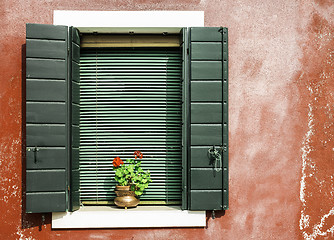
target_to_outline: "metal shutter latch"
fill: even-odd
[[[222,163],[222,151],[224,151],[224,150],[221,146],[218,150],[214,145],[208,149],[208,156],[210,160],[214,162],[215,170],[216,172],[220,172],[221,171]]]

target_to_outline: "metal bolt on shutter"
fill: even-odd
[[[182,179],[181,166],[181,139],[182,115],[181,102],[182,98],[181,75],[181,53],[179,48],[82,48],[80,58],[80,197],[82,202],[100,202],[113,200],[115,183],[112,162],[117,155],[123,159],[132,158],[134,150],[141,150],[144,155],[142,166],[144,170],[150,169],[153,182],[149,186],[145,194],[141,197],[141,201],[157,201],[161,203],[170,203],[181,200],[181,183]]]

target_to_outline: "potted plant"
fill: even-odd
[[[115,172],[115,179],[118,183],[115,190],[117,196],[114,200],[114,202],[117,206],[126,208],[129,207],[136,207],[139,202],[139,196],[141,196],[148,185],[152,181],[150,177],[150,171],[148,170],[145,172],[141,167],[141,163],[140,159],[143,159],[143,155],[139,150],[134,152],[135,159],[128,159],[124,162],[118,157],[114,158],[113,163],[113,169]]]

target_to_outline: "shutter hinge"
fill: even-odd
[[[67,48],[67,56],[69,56],[70,50],[71,49]]]
[[[219,32],[222,34],[226,34],[226,28],[225,28],[221,26],[218,31]]]
[[[212,210],[212,219],[215,219],[215,210]]]
[[[70,186],[68,186],[68,190],[70,193]]]
[[[187,55],[189,55],[189,48],[187,48]]]

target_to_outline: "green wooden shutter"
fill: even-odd
[[[227,29],[223,29],[212,27],[205,27],[201,28],[189,28],[189,60],[190,96],[189,103],[190,117],[187,122],[189,127],[189,136],[188,147],[189,151],[188,156],[188,184],[189,188],[188,203],[189,209],[194,210],[215,210],[228,209],[228,125],[227,112],[228,108],[227,71]],[[214,145],[218,148],[222,156],[222,165],[216,165],[212,158],[210,158],[207,150]]]
[[[48,212],[65,211],[67,208],[67,180],[69,156],[69,146],[67,129],[69,128],[68,113],[68,96],[67,91],[68,87],[67,66],[68,62],[67,53],[68,31],[66,26],[58,26],[34,24],[27,24],[26,29],[26,148],[26,212]]]
[[[149,169],[153,181],[143,196],[140,197],[141,201],[157,201],[161,203],[172,203],[176,201],[181,201],[181,166],[182,162],[181,151],[181,101],[181,56],[180,49],[168,48],[111,48],[81,49],[80,71],[80,185],[81,201],[86,202],[98,202],[112,201],[115,196],[114,191],[115,182],[112,167],[113,158],[119,155],[122,159],[133,158],[134,150],[141,150],[144,155],[142,162],[143,169]]]
[[[181,34],[180,39],[182,39],[181,47],[182,51],[182,123],[183,121],[182,128],[182,204],[181,206],[184,211],[188,209],[188,163],[188,157],[190,150],[189,144],[190,122],[190,115],[189,117],[190,109],[190,96],[189,92],[190,88],[189,79],[189,62],[188,60],[189,46],[188,28],[183,28],[180,33]]]
[[[71,202],[70,206],[71,212],[80,208],[79,175],[79,151],[80,137],[79,133],[80,111],[80,66],[80,39],[79,32],[76,28],[70,27],[70,42],[69,48],[71,54],[69,54],[70,59],[69,64],[71,83],[71,88],[69,88],[69,96],[71,96],[71,117],[71,122],[72,126],[71,137],[71,151],[72,149],[71,158],[71,163],[70,165],[71,169],[69,178],[71,179],[70,194],[71,192],[70,201]]]

